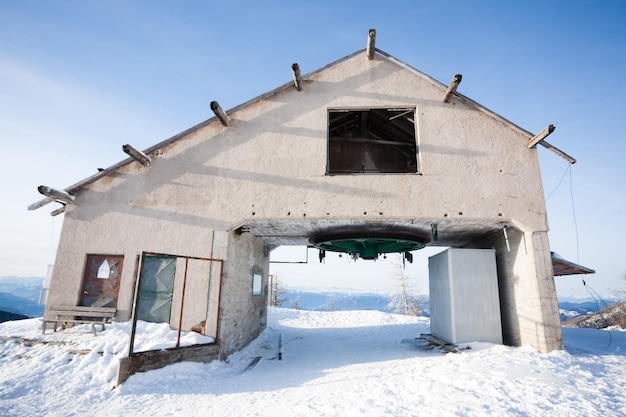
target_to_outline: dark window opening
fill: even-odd
[[[417,152],[415,126],[415,109],[367,109],[363,110],[329,110],[328,165],[327,174],[380,173],[417,173]]]

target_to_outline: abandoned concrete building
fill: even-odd
[[[115,321],[135,319],[170,323],[171,327],[187,331],[195,328],[213,338],[222,358],[250,343],[265,327],[270,250],[281,245],[308,245],[324,251],[344,252],[368,260],[389,252],[406,253],[432,244],[451,248],[451,263],[439,262],[436,267],[443,273],[468,252],[485,253],[490,277],[486,279],[496,339],[511,346],[530,344],[543,353],[563,348],[548,235],[548,222],[536,145],[552,150],[573,163],[574,159],[543,140],[554,128],[550,125],[536,136],[459,93],[460,74],[445,85],[375,47],[375,31],[368,33],[367,47],[311,73],[301,74],[297,63],[290,69],[294,80],[225,112],[216,101],[210,104],[215,116],[171,138],[141,151],[124,144],[128,158],[62,190],[41,186],[45,198],[29,206],[32,210],[53,202],[62,205],[52,214],[65,214],[45,312],[49,320],[54,307],[88,306],[115,307]],[[431,289],[441,301],[434,309],[432,320],[446,332],[464,324],[449,322],[452,309],[464,303],[462,292],[450,295],[455,277],[443,284],[431,276]],[[484,312],[463,311],[466,318],[478,321]],[[460,274],[466,288],[475,285],[472,276]]]

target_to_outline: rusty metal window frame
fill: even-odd
[[[219,283],[217,299],[218,304],[216,307],[217,314],[216,319],[216,334],[219,334],[219,305],[223,268],[223,260],[221,259],[188,256],[150,252],[142,252],[139,258],[137,269],[137,279],[136,277],[134,300],[132,310],[131,328],[128,355],[130,357],[142,353],[150,352],[148,351],[134,352],[134,343],[136,334],[137,316],[140,305],[140,300],[143,277],[143,264],[145,257],[149,256],[168,257],[180,258],[185,260],[185,268],[183,278],[182,292],[179,319],[177,338],[175,347],[172,349],[185,349],[180,344],[180,340],[184,310],[185,294],[187,276],[188,260],[196,260],[214,262],[219,265],[219,272],[218,277]],[[217,343],[217,338],[215,337],[214,343]]]

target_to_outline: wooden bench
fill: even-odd
[[[46,332],[47,323],[53,323],[55,333],[60,322],[64,329],[67,323],[76,323],[81,324],[88,323],[92,324],[92,328],[95,336],[97,333],[95,325],[101,325],[103,332],[106,323],[110,323],[116,314],[116,307],[100,307],[78,306],[72,307],[52,307],[47,310],[47,316],[52,318],[43,318],[42,334]]]

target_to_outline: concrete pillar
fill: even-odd
[[[529,343],[536,347],[541,352],[548,352],[559,349],[563,349],[562,335],[556,290],[554,282],[551,256],[547,232],[525,232],[526,241],[531,240],[529,251],[532,251],[534,273],[536,277],[535,287],[535,304],[528,302],[528,310],[532,311],[532,323],[527,323],[522,334],[522,344]]]
[[[269,249],[263,241],[248,233],[244,233],[240,235],[230,232],[228,236],[227,250],[224,260],[219,313],[218,343],[220,347],[220,354],[223,358],[244,347],[253,340],[265,329],[267,321],[267,302],[269,266]],[[261,276],[261,293],[257,295],[253,294],[253,282],[255,274]]]
[[[540,352],[544,353],[563,348],[562,337],[558,305],[552,270],[552,264],[547,232],[529,231],[524,232],[512,227],[507,228],[508,246],[503,232],[495,233],[479,241],[473,242],[470,247],[496,249],[496,256],[504,343],[513,346],[532,345]]]

